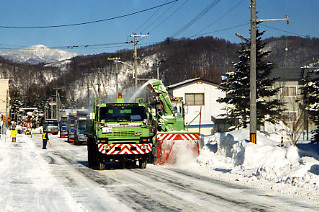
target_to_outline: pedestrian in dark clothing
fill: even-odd
[[[46,146],[49,139],[48,134],[49,133],[45,130],[44,130],[42,135],[43,143],[43,148],[41,149],[46,149]]]

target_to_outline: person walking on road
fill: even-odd
[[[43,130],[42,138],[43,140],[43,148],[41,149],[46,149],[46,146],[49,139],[48,134],[49,133],[45,130]]]
[[[17,131],[15,128],[16,127],[13,127],[10,134],[10,137],[12,137],[12,142],[16,142],[16,137],[18,132]]]

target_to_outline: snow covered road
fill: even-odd
[[[1,171],[0,178],[0,211],[7,211],[283,211],[318,211],[319,207],[293,198],[267,192],[247,186],[236,184],[205,176],[201,174],[181,168],[172,166],[159,166],[149,165],[144,170],[136,168],[126,169],[121,169],[115,164],[109,164],[110,170],[100,171],[88,168],[86,146],[74,146],[55,136],[50,135],[50,142],[52,146],[45,150],[41,150],[42,144],[40,134],[33,134],[33,137],[18,134],[17,143],[11,143],[8,138],[2,137],[0,141],[0,167]]]

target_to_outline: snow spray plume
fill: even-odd
[[[176,141],[173,148],[174,155],[176,155],[176,166],[181,166],[188,165],[194,162],[195,162],[197,155],[195,154],[193,149],[191,145],[188,144],[190,143],[183,141]]]
[[[131,98],[127,101],[130,102],[135,102],[135,99],[138,97],[142,97],[143,92],[145,87],[149,85],[149,82],[148,81],[146,82],[140,87],[135,91],[133,90],[132,94],[134,95],[128,95],[131,96]]]

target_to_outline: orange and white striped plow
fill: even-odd
[[[182,134],[176,133],[158,133],[156,139],[157,154],[156,160],[157,164],[163,165],[164,164],[170,164],[183,163],[190,159],[195,159],[199,154],[199,145],[200,133],[191,133],[187,132]]]
[[[109,155],[116,155],[139,154],[146,154],[152,151],[152,144],[98,144],[98,149],[102,154]]]

